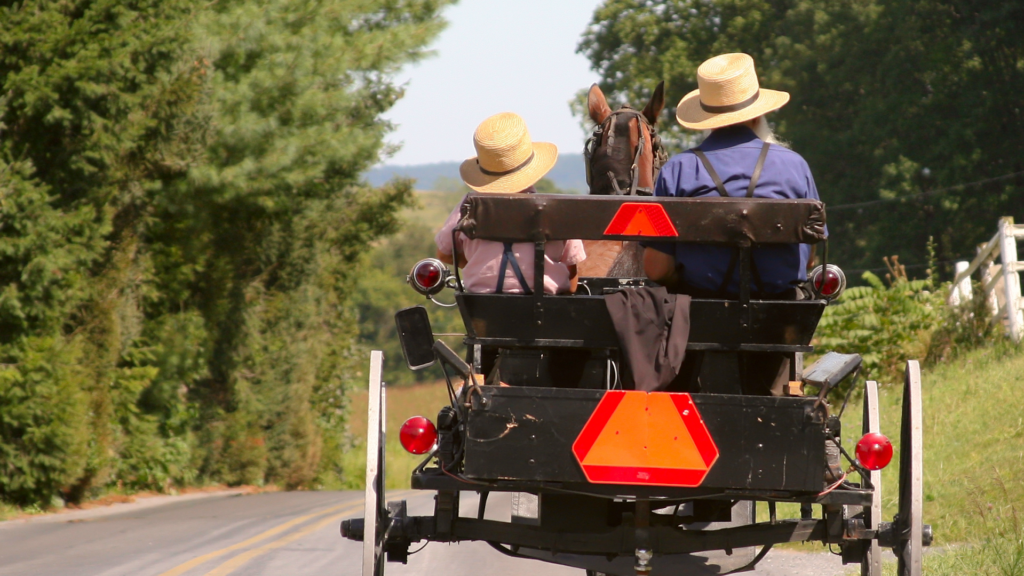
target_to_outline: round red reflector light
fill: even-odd
[[[428,419],[422,416],[415,416],[405,421],[400,430],[400,442],[405,450],[413,454],[426,454],[433,448],[437,440],[437,430],[433,423]]]
[[[819,266],[814,269],[810,275],[811,280],[814,291],[820,296],[830,299],[837,299],[846,288],[846,280],[845,275],[839,267],[831,264],[825,268]]]
[[[838,274],[830,268],[817,277],[815,283],[815,287],[822,295],[829,296],[836,294],[839,290],[841,286],[841,280]]]
[[[856,456],[860,463],[866,468],[870,470],[880,470],[889,464],[893,455],[893,448],[891,442],[885,435],[878,433],[867,433],[858,442],[856,446]]]
[[[439,260],[433,258],[429,258],[417,262],[413,267],[407,280],[418,293],[430,296],[438,293],[445,288],[445,283],[449,275],[448,268]]]
[[[414,272],[414,276],[417,283],[421,286],[428,289],[432,288],[438,284],[441,279],[442,275],[441,269],[435,264],[429,261],[419,263]]]

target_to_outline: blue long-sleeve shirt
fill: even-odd
[[[732,126],[713,131],[700,146],[722,181],[729,197],[745,197],[763,142],[746,126]],[[820,199],[807,162],[799,154],[782,146],[771,145],[754,192],[754,198],[779,199]],[[687,286],[704,291],[719,291],[735,249],[726,247],[678,243],[641,242],[642,246],[654,248],[675,258],[682,267],[683,279]],[[765,294],[783,293],[796,282],[806,280],[806,269],[811,247],[805,244],[757,246],[753,251],[753,262],[760,276]],[[688,151],[670,158],[661,170],[655,186],[655,196],[691,197],[720,196],[712,178],[696,155]],[[737,266],[727,287],[728,294],[735,296],[739,291],[739,266]]]

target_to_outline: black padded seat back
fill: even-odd
[[[825,205],[818,200],[779,200],[736,198],[655,198],[526,194],[468,194],[462,208],[460,230],[470,238],[507,242],[539,242],[574,239],[593,240],[649,240],[724,245],[741,247],[762,244],[816,243],[825,239]]]

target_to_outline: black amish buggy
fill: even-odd
[[[429,455],[412,473],[411,488],[436,492],[433,516],[409,516],[405,501],[386,503],[384,487],[384,390],[381,352],[371,353],[365,516],[342,522],[342,536],[363,542],[363,576],[380,576],[387,561],[406,563],[413,543],[485,541],[501,554],[582,568],[589,574],[723,574],[751,570],[776,543],[818,540],[867,575],[881,575],[881,547],[894,549],[901,575],[920,575],[923,548],[931,543],[931,527],[922,523],[922,429],[920,368],[914,360],[906,366],[900,439],[898,514],[883,522],[880,471],[892,457],[892,445],[880,434],[877,383],[865,382],[863,435],[853,456],[842,447],[839,415],[828,402],[828,392],[860,369],[860,356],[830,353],[805,370],[801,364],[824,309],[846,284],[840,270],[826,263],[810,274],[811,299],[762,300],[752,290],[752,248],[765,245],[824,241],[825,211],[820,201],[719,198],[699,199],[533,195],[469,194],[457,229],[473,239],[535,243],[533,294],[476,294],[463,291],[459,277],[432,258],[415,264],[409,279],[414,288],[431,299],[446,287],[452,289],[466,327],[467,362],[433,337],[424,307],[408,308],[395,315],[407,363],[414,371],[440,361],[448,380],[450,404],[440,408],[435,425],[422,416],[409,419],[400,431],[406,450]],[[622,349],[604,300],[605,295],[652,285],[643,278],[583,278],[575,295],[544,295],[544,242],[570,239],[647,240],[729,245],[738,253],[739,299],[691,299],[687,351],[704,355],[699,392],[649,392],[630,390]],[[783,396],[743,395],[726,359],[757,352],[784,353],[789,359],[789,384]],[[484,519],[489,495],[511,492],[510,521]],[[496,354],[502,363],[501,380],[511,385],[484,385],[482,378]],[[779,518],[778,502],[799,503],[799,518]],[[478,492],[477,511],[460,511],[460,494]],[[755,503],[762,502],[768,518],[757,518]],[[461,377],[461,386],[453,385],[449,370]]]

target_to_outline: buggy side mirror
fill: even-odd
[[[423,306],[415,306],[398,311],[395,315],[396,326],[403,353],[408,366],[412,370],[419,370],[431,366],[435,362],[434,339],[427,311]]]

